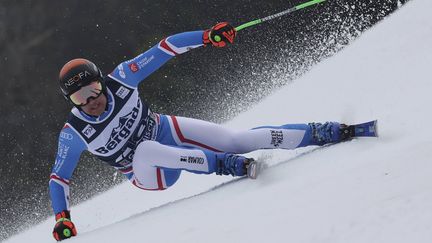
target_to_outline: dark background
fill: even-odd
[[[264,1],[242,0],[230,1],[226,0],[152,1],[148,0],[114,1],[51,1],[47,0],[29,1],[2,0],[0,4],[0,85],[0,241],[44,219],[52,214],[48,193],[48,180],[57,147],[57,137],[71,107],[60,95],[57,78],[59,69],[71,58],[83,57],[94,61],[105,73],[109,73],[116,65],[141,53],[169,35],[185,31],[205,29],[220,21],[228,21],[237,26],[245,22],[277,13],[302,2],[297,0],[268,0]],[[143,99],[157,112],[198,118],[218,122],[223,122],[281,86],[286,84],[308,70],[312,65],[337,52],[371,26],[396,9],[406,1],[386,0],[329,0],[324,4],[300,11],[240,32],[235,45],[222,49],[208,47],[195,50],[178,57],[150,76],[140,87]],[[107,189],[123,180],[115,171],[85,153],[74,175],[71,187],[72,205]]]

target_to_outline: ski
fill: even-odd
[[[341,139],[342,141],[354,138],[355,137],[378,137],[377,124],[377,120],[367,122],[358,124],[350,125],[346,125],[342,127],[341,128]]]

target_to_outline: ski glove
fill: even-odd
[[[66,210],[65,210],[57,214],[56,214],[56,223],[53,231],[53,235],[56,240],[59,241],[70,238],[70,237],[78,235],[75,226],[70,219],[70,212]]]
[[[204,32],[203,37],[203,41],[204,45],[206,45],[210,44],[216,47],[224,47],[228,44],[226,43],[228,42],[232,44],[236,35],[237,32],[233,26],[226,22],[222,22],[217,24],[210,29],[205,31]]]

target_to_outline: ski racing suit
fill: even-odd
[[[276,148],[291,149],[311,145],[320,145],[313,139],[311,126],[306,124],[289,124],[281,126],[267,126],[241,131],[233,130],[220,125],[200,120],[154,113],[141,101],[138,91],[138,84],[173,57],[203,45],[203,31],[193,31],[173,35],[164,39],[152,48],[132,59],[119,64],[111,73],[104,78],[108,103],[105,111],[100,117],[92,117],[74,107],[59,135],[58,150],[50,178],[49,186],[53,209],[55,214],[69,209],[69,186],[71,177],[82,152],[86,150],[120,171],[137,187],[146,190],[164,190],[176,182],[182,170],[194,173],[207,174],[214,173],[217,169],[216,159],[226,153],[246,153],[254,150]]]

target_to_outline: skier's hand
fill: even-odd
[[[205,31],[203,35],[203,41],[204,45],[206,45],[210,44],[216,47],[224,47],[226,46],[228,42],[232,44],[236,35],[237,32],[233,26],[226,22],[222,22],[217,24],[210,29]]]
[[[57,214],[56,215],[56,223],[53,231],[53,235],[56,240],[59,241],[72,237],[77,235],[77,232],[75,226],[70,219],[70,212],[65,210]]]

